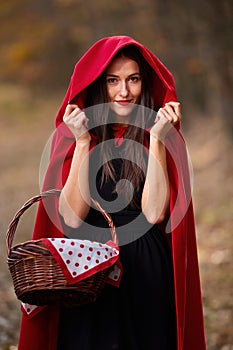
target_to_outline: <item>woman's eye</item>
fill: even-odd
[[[130,81],[135,83],[139,81],[140,81],[140,77],[138,76],[134,76],[130,78]]]
[[[117,79],[115,78],[108,78],[107,81],[108,84],[113,84],[117,83]]]

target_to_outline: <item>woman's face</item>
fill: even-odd
[[[120,57],[113,60],[109,66],[106,73],[106,84],[108,96],[111,108],[115,114],[116,117],[116,121],[124,124],[128,123],[129,116],[135,106],[139,102],[141,94],[141,90],[142,86],[140,73],[138,64],[133,60],[126,57]]]

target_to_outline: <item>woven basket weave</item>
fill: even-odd
[[[56,195],[60,195],[60,190],[53,189],[42,193],[30,199],[18,210],[10,223],[6,234],[7,256],[7,263],[11,274],[16,295],[18,299],[25,303],[33,305],[45,305],[53,303],[59,303],[68,306],[80,306],[95,301],[101,293],[106,281],[109,272],[109,268],[101,271],[75,284],[68,285],[61,269],[50,252],[41,242],[41,240],[30,240],[12,247],[13,241],[18,223],[21,216],[33,203],[37,202],[46,197]],[[118,244],[118,240],[116,232],[115,226],[110,215],[102,209],[98,202],[92,199],[92,202],[104,217],[108,224],[110,229],[113,242]]]

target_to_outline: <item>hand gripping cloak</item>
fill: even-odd
[[[177,350],[206,350],[205,340],[200,282],[194,219],[190,183],[190,177],[185,143],[178,125],[174,134],[166,139],[167,155],[167,162],[170,185],[170,216],[164,228],[170,239],[172,249],[177,323]],[[56,119],[56,129],[53,136],[49,163],[44,181],[43,190],[55,188],[59,189],[63,187],[69,172],[75,145],[74,139],[70,131],[64,124],[62,119],[67,104],[75,100],[80,108],[84,108],[85,90],[105,69],[119,50],[124,47],[131,44],[137,46],[144,57],[154,71],[154,98],[156,106],[161,107],[170,101],[177,101],[176,91],[172,75],[156,56],[140,43],[127,36],[114,36],[100,40],[94,44],[78,62],[75,67],[68,89]],[[19,350],[55,350],[57,345],[57,336],[59,316],[59,309],[55,306],[48,306],[43,308],[32,317],[23,315],[19,342]],[[37,215],[33,237],[35,239],[43,237],[63,237],[63,231],[57,208],[58,198],[52,198],[40,203]],[[91,148],[95,146],[95,139],[91,143]]]

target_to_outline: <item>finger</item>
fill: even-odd
[[[160,116],[158,112],[157,112],[154,122],[155,123],[156,123],[160,120]]]
[[[80,116],[84,114],[84,112],[78,107],[77,107],[74,109],[73,110],[70,115],[71,119],[73,117],[76,117],[80,115]]]
[[[180,102],[176,101],[170,101],[164,104],[167,105],[168,104],[174,107],[175,109],[175,107],[180,105]]]
[[[66,123],[71,123],[75,121],[77,119],[75,118],[79,118],[83,117],[83,115],[85,116],[84,112],[81,112],[83,111],[79,108],[74,106],[76,106],[77,105],[73,105],[69,110],[68,108],[68,114],[71,110],[71,113],[66,115],[66,114],[64,115],[63,120]],[[75,107],[73,110],[72,107]]]
[[[66,107],[65,111],[64,116],[66,116],[70,115],[73,111],[74,110],[77,108],[78,108],[78,106],[74,104],[68,104]]]
[[[88,130],[88,126],[89,120],[87,117],[84,122],[84,125]]]
[[[74,119],[73,124],[75,127],[76,128],[81,130],[83,128],[86,130],[88,127],[88,121],[89,121],[85,114],[85,113],[81,112],[83,113],[81,113]]]
[[[166,107],[168,105],[173,107],[175,112],[179,119],[181,118],[181,104],[178,102],[171,101],[165,104]]]
[[[159,119],[163,118],[163,122],[166,123],[164,122],[169,122],[171,123],[173,119],[171,115],[169,113],[165,108],[164,106],[164,108],[160,108],[160,111],[159,109],[158,113],[161,118]]]
[[[164,108],[167,113],[169,113],[170,119],[171,117],[170,122],[175,125],[179,120],[179,117],[175,112],[174,108],[170,105],[165,105],[165,107]]]

